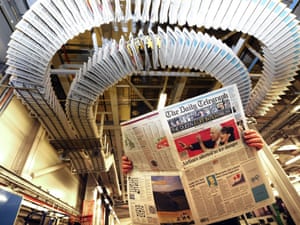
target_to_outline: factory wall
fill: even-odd
[[[34,184],[49,192],[63,201],[74,207],[79,207],[77,199],[80,182],[79,178],[76,174],[72,174],[70,168],[70,161],[62,162],[59,154],[50,144],[45,131],[40,124],[40,123],[30,116],[28,111],[21,103],[18,99],[14,98],[4,112],[0,116],[0,142],[1,144],[0,165],[14,172],[20,176],[30,181]]]

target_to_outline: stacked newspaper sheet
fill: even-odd
[[[121,124],[122,135],[125,154],[133,162],[134,168],[127,178],[129,209],[133,224],[207,224],[237,216],[272,203],[273,199],[272,191],[257,155],[256,150],[249,148],[243,141],[242,134],[247,125],[236,85],[232,85],[227,87],[202,95],[168,106],[161,110],[149,113],[125,122]],[[216,137],[216,132],[220,132],[220,136]]]

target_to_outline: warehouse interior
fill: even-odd
[[[113,217],[120,220],[129,218],[126,190],[126,177],[122,173],[120,167],[120,158],[124,156],[120,123],[155,110],[161,93],[167,93],[166,106],[219,88],[229,83],[199,68],[155,65],[154,64],[134,65],[134,70],[125,66],[120,77],[106,77],[103,86],[80,86],[84,81],[85,72],[93,65],[93,56],[102,48],[119,44],[121,39],[128,40],[145,35],[151,30],[156,33],[161,29],[167,33],[167,29],[193,30],[214,37],[230,48],[244,65],[251,82],[250,94],[245,107],[245,111],[251,122],[261,135],[298,194],[300,193],[300,91],[299,56],[300,48],[298,43],[294,46],[295,52],[295,64],[286,66],[286,70],[281,70],[280,79],[267,81],[266,70],[273,63],[275,68],[280,68],[276,58],[270,59],[274,49],[265,43],[263,35],[258,36],[231,28],[222,28],[200,24],[191,26],[187,23],[174,22],[168,21],[161,24],[158,20],[152,23],[151,18],[138,20],[130,18],[119,20],[116,13],[112,15],[107,13],[107,21],[97,21],[88,26],[82,22],[81,27],[72,28],[72,23],[80,24],[82,18],[69,8],[74,1],[25,1],[7,0],[0,2],[0,42],[0,75],[1,79],[0,94],[0,114],[1,134],[6,133],[6,117],[8,113],[27,117],[31,121],[25,138],[11,162],[1,162],[1,170],[0,185],[22,194],[26,193],[27,199],[35,204],[47,206],[77,218],[83,208],[83,202],[91,199],[91,193],[97,186],[99,192],[113,209]],[[36,184],[33,178],[56,173],[63,170],[75,177],[79,199],[71,200],[72,204],[49,193],[40,182],[47,181],[42,179]],[[38,171],[31,171],[31,178],[26,177],[24,171],[33,148],[33,143],[42,130],[48,143],[47,148],[53,149],[56,161],[50,159],[47,167],[40,165]],[[54,12],[62,12],[54,20],[67,28],[65,33],[52,36],[55,32],[55,28],[40,30],[36,28],[40,25],[45,24]],[[102,1],[103,9],[108,2],[107,8],[113,13],[119,8],[125,13],[130,2],[133,15],[136,1]],[[294,16],[292,20],[297,22],[297,34],[299,34],[298,20],[300,15],[300,7],[298,1],[287,0],[275,3],[285,5]],[[32,211],[32,206],[22,204],[18,221],[20,225]],[[89,4],[92,9],[94,1],[83,1],[79,4]],[[147,50],[143,49],[140,53],[144,60]],[[99,90],[98,96],[91,93],[91,89]],[[35,217],[40,218],[45,216],[36,212]],[[14,112],[13,104],[17,106],[19,112]],[[47,16],[37,13],[43,11],[48,12]],[[217,1],[212,1],[211,6],[218,5]],[[54,33],[46,34],[49,29]],[[291,163],[287,163],[292,159],[296,159]],[[268,92],[265,96],[258,95]],[[7,152],[7,159],[11,157]],[[105,59],[109,66],[110,61]],[[274,88],[266,91],[269,87]]]

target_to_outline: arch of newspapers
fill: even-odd
[[[11,84],[16,87],[16,94],[29,109],[33,116],[37,117],[49,134],[49,138],[56,141],[57,148],[66,150],[74,165],[77,172],[94,171],[102,171],[106,169],[102,156],[96,157],[92,149],[100,148],[99,135],[94,119],[92,108],[97,98],[104,90],[132,72],[145,69],[138,56],[139,54],[134,45],[134,38],[127,40],[121,39],[118,46],[114,41],[110,44],[102,47],[89,59],[78,72],[72,84],[68,94],[66,115],[60,105],[51,85],[49,68],[51,59],[58,49],[69,40],[80,33],[102,24],[120,20],[120,4],[115,4],[115,14],[109,0],[103,0],[101,8],[98,1],[77,1],[73,0],[63,1],[40,0],[36,2],[17,25],[16,31],[12,34],[7,55],[8,73],[12,75]],[[136,8],[134,16],[126,11],[125,20],[133,19],[152,22],[176,24],[210,28],[235,30],[250,34],[262,42],[265,59],[261,78],[253,90],[246,68],[229,47],[212,37],[191,31],[175,29],[170,29],[165,32],[161,30],[156,34],[152,33],[142,36],[140,42],[149,37],[154,44],[157,37],[163,40],[161,46],[153,45],[153,50],[158,52],[158,58],[153,61],[152,67],[179,66],[179,62],[171,60],[164,55],[171,53],[175,54],[183,50],[188,52],[189,56],[197,56],[184,61],[181,66],[203,70],[214,76],[224,85],[237,83],[247,115],[263,114],[276,102],[293,80],[299,65],[300,39],[298,22],[288,8],[284,4],[274,0],[266,1],[253,1],[243,1],[239,4],[227,4],[223,1],[211,1],[213,5],[199,5],[201,1],[195,1],[191,7],[192,1],[177,1],[178,4],[163,5],[166,1],[162,1],[160,8],[155,5],[143,5],[143,15]],[[90,155],[92,167],[86,163],[81,154],[75,149],[85,149]],[[182,42],[176,42],[171,38],[172,34],[177,35]],[[127,0],[126,7],[130,5],[131,1]],[[151,4],[150,0],[142,4]],[[125,46],[130,45],[130,52]],[[133,53],[133,60],[128,56]]]

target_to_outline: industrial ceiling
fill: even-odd
[[[237,4],[232,19],[235,23],[228,24],[225,14],[230,8],[224,1],[213,1],[204,8],[199,7],[192,10],[192,1],[181,1],[177,4],[166,6],[161,3],[160,8],[154,8],[159,1],[143,1],[139,8],[135,6],[141,1],[113,1],[103,0],[100,8],[100,1],[36,1],[29,10],[32,2],[18,1],[1,1],[1,41],[9,48],[1,47],[1,64],[2,85],[14,86],[16,94],[28,108],[31,114],[38,119],[48,132],[49,141],[59,152],[72,160],[71,170],[75,173],[96,173],[104,184],[112,187],[116,202],[122,202],[125,198],[119,196],[120,190],[126,190],[125,180],[119,169],[119,159],[124,154],[119,123],[156,109],[160,92],[168,93],[167,105],[213,90],[232,83],[232,79],[224,77],[226,71],[219,70],[217,74],[203,66],[193,63],[193,58],[188,58],[183,66],[179,66],[181,58],[176,59],[164,65],[161,60],[152,59],[154,46],[161,47],[161,43],[155,44],[155,40],[163,40],[164,35],[177,31],[179,36],[184,33],[192,36],[192,32],[205,36],[210,43],[216,43],[237,61],[237,68],[233,67],[229,72],[237,74],[239,86],[246,112],[273,151],[275,156],[288,175],[294,178],[300,175],[300,160],[290,165],[284,163],[299,154],[300,121],[300,98],[299,51],[298,2],[282,1],[247,1],[249,5]],[[240,26],[242,22],[249,25],[250,21],[259,23],[261,27],[252,30],[247,26]],[[188,16],[198,9],[204,15],[195,20]],[[287,151],[279,151],[279,147],[288,144],[297,146]],[[169,7],[169,15],[162,14],[164,7]],[[281,27],[276,30],[272,21],[277,21]],[[254,17],[255,10],[261,10],[261,16]],[[242,15],[248,15],[248,20],[238,20]],[[271,12],[267,14],[267,8],[273,4]],[[260,2],[270,5],[259,8]],[[146,42],[153,37],[150,48]],[[171,53],[160,51],[159,56]],[[223,13],[223,17],[217,17],[217,12]],[[286,51],[292,52],[292,58]],[[236,69],[236,73],[231,72]]]

